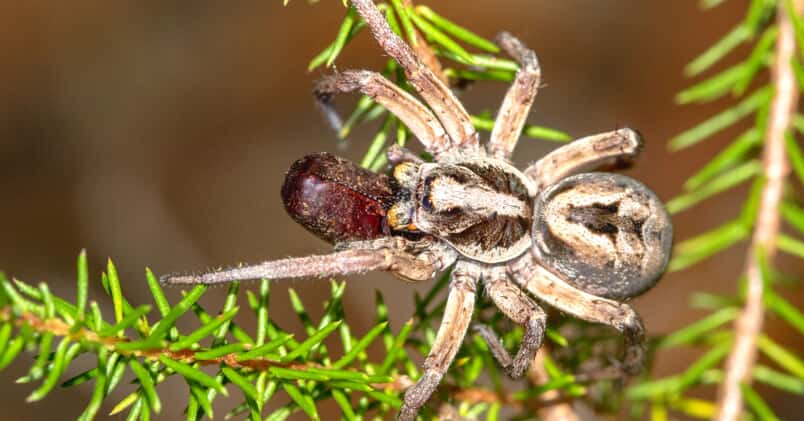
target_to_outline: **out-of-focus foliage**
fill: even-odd
[[[743,206],[731,215],[724,215],[720,225],[696,236],[679,242],[669,266],[670,271],[683,270],[751,238],[756,220],[763,184],[761,157],[769,108],[776,90],[775,81],[762,77],[774,63],[774,51],[779,31],[774,19],[779,2],[771,0],[751,0],[745,18],[731,31],[686,66],[685,73],[690,77],[703,76],[740,45],[753,44],[750,53],[737,64],[719,71],[679,93],[676,97],[678,104],[702,104],[728,97],[733,98],[732,105],[671,139],[669,145],[671,150],[680,151],[708,140],[717,133],[750,118],[754,123],[729,144],[724,147],[684,183],[682,193],[666,204],[671,213],[680,213],[700,204],[716,194],[744,184],[751,185]],[[653,341],[652,352],[668,352],[677,347],[696,347],[704,352],[685,372],[665,378],[647,378],[628,389],[627,398],[636,403],[634,416],[642,416],[649,406],[651,418],[657,420],[667,419],[669,410],[679,412],[695,418],[709,419],[715,416],[715,404],[688,397],[688,390],[699,385],[717,385],[723,378],[722,364],[731,349],[735,334],[733,322],[739,315],[744,297],[741,278],[739,290],[732,297],[699,292],[691,297],[692,306],[712,310],[710,315],[682,329]],[[754,365],[753,381],[796,395],[804,395],[804,361],[793,351],[783,348],[770,337],[761,336],[758,351],[773,365]],[[759,250],[756,257],[760,264],[765,285],[765,312],[786,322],[793,331],[804,334],[804,314],[782,297],[790,286],[780,281],[786,277],[768,265],[763,252]],[[804,259],[804,210],[791,190],[783,199],[781,215],[791,228],[790,233],[779,235],[776,246],[779,250]],[[796,132],[788,133],[787,150],[795,175],[788,180],[791,187],[804,181],[804,157],[795,136],[801,134],[803,117],[795,116]],[[759,394],[748,385],[742,385],[746,413],[761,419],[777,419]],[[799,44],[804,40],[804,28],[801,17],[792,12],[790,0],[783,3],[792,17]],[[804,78],[800,56],[793,61],[800,89]],[[722,1],[704,1],[705,8],[717,6]]]
[[[185,292],[180,302],[170,305],[153,273],[145,272],[154,303],[136,306],[129,303],[111,261],[101,279],[114,313],[102,316],[99,303],[88,298],[89,273],[84,252],[79,257],[75,300],[54,296],[46,284],[32,285],[0,276],[0,370],[27,351],[33,352],[29,373],[17,381],[34,385],[29,401],[41,400],[56,388],[92,383],[93,393],[81,419],[92,419],[113,390],[126,387],[131,393],[111,408],[111,413],[127,413],[127,419],[148,419],[163,408],[158,385],[173,376],[183,377],[188,387],[186,412],[188,421],[212,416],[212,402],[221,395],[235,394],[229,414],[278,421],[300,411],[318,420],[318,402],[334,400],[346,420],[388,416],[400,406],[402,393],[421,374],[416,362],[430,350],[444,307],[445,274],[424,296],[415,295],[415,316],[403,326],[390,326],[382,295],[375,296],[376,324],[365,333],[352,332],[341,303],[346,284],[333,282],[323,317],[314,322],[292,288],[288,298],[305,330],[305,337],[295,337],[269,315],[269,281],[261,281],[256,292],[240,293],[238,284],[232,284],[220,309],[208,312],[197,303],[207,289],[200,285]],[[720,367],[730,349],[734,334],[730,324],[738,317],[743,295],[725,296],[701,293],[690,298],[693,306],[712,310],[708,316],[671,334],[651,338],[650,353],[670,352],[677,347],[701,347],[701,357],[680,374],[654,379],[649,372],[624,391],[616,380],[582,385],[573,374],[599,366],[619,352],[620,338],[611,330],[555,315],[547,334],[552,354],[544,363],[550,380],[543,384],[505,382],[485,343],[475,335],[468,336],[442,385],[422,415],[432,416],[439,403],[449,403],[465,418],[497,420],[502,409],[522,419],[531,418],[542,394],[554,390],[571,399],[581,399],[600,412],[615,412],[629,402],[633,416],[665,420],[672,411],[707,420],[714,415],[715,404],[689,396],[690,387],[718,384],[724,376]],[[740,62],[677,94],[679,104],[704,103],[732,95],[735,104],[674,138],[669,145],[674,151],[688,148],[749,117],[755,123],[685,181],[682,193],[667,204],[672,213],[685,211],[728,189],[748,183],[752,185],[742,208],[725,217],[721,225],[677,244],[669,270],[683,270],[751,237],[763,183],[759,158],[769,104],[775,88],[772,82],[758,86],[771,62],[778,31],[773,23],[776,1],[752,0],[743,21],[685,68],[692,78],[706,73],[739,46],[750,42],[754,49]],[[398,0],[378,4],[394,30],[414,46],[423,41],[443,66],[443,76],[454,85],[477,81],[512,82],[517,63],[498,56],[497,45],[425,7]],[[384,150],[392,140],[403,146],[411,135],[405,125],[364,95],[344,121],[338,137],[345,140],[357,126],[382,118],[361,164],[376,171],[386,166]],[[758,348],[771,364],[754,366],[753,380],[793,394],[804,395],[804,360],[769,337],[762,335]],[[767,286],[765,309],[804,335],[804,314],[783,298],[787,285],[779,281],[785,277],[763,262],[763,276]],[[366,25],[348,6],[332,43],[310,61],[309,70],[332,64]],[[789,194],[780,211],[791,229],[777,240],[779,250],[804,259],[804,208]],[[523,331],[506,320],[487,300],[479,300],[475,318],[497,330],[507,348],[517,347]],[[804,116],[796,116],[796,133],[789,133],[787,147],[797,183],[804,182],[804,154],[794,137],[804,131]],[[760,419],[774,419],[773,411],[752,387],[743,386],[747,412]],[[561,131],[528,124],[523,135],[561,143],[571,138]],[[399,65],[389,59],[381,72],[405,90],[411,90]],[[97,362],[89,369],[76,373],[71,363],[82,354],[91,354]],[[473,125],[484,132],[493,129],[492,112],[472,116]],[[245,332],[235,318],[256,317],[257,332]],[[198,320],[195,328],[181,333],[176,321],[188,318]],[[366,350],[377,342],[384,356],[372,359]],[[804,22],[795,18],[798,41],[804,40]],[[794,63],[800,83],[804,78],[800,56]],[[711,9],[725,0],[703,0],[701,6]],[[132,385],[120,383],[126,374],[135,379]]]

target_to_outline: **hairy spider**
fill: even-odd
[[[644,365],[643,326],[638,314],[624,301],[653,287],[665,269],[671,249],[672,225],[661,201],[643,184],[621,175],[586,171],[603,167],[619,167],[631,162],[643,146],[638,132],[627,128],[582,138],[559,148],[522,171],[508,163],[540,84],[540,68],[535,54],[510,34],[501,33],[496,40],[500,47],[520,64],[520,70],[504,99],[488,143],[482,148],[465,108],[417,54],[394,33],[371,0],[351,0],[382,48],[404,68],[408,80],[427,106],[377,73],[363,70],[345,71],[324,77],[315,87],[315,96],[333,118],[331,98],[334,94],[358,90],[390,110],[412,131],[436,162],[425,162],[400,147],[389,148],[388,157],[393,169],[390,176],[369,172],[348,161],[323,153],[306,156],[291,166],[281,192],[288,214],[307,229],[335,246],[335,253],[269,261],[256,265],[192,275],[166,275],[161,280],[168,284],[209,284],[261,278],[327,277],[385,270],[411,282],[429,280],[454,264],[444,316],[418,382],[406,392],[398,419],[412,420],[434,391],[453,360],[470,324],[478,281],[483,283],[490,300],[510,319],[524,326],[524,338],[513,359],[489,328],[477,329],[511,377],[521,377],[543,341],[546,315],[533,298],[581,319],[611,326],[623,334],[627,350],[617,370],[633,376]]]

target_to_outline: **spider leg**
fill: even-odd
[[[598,297],[576,288],[537,263],[530,254],[525,256],[508,266],[513,278],[538,299],[564,312],[584,320],[609,325],[623,334],[626,347],[624,356],[620,366],[612,368],[600,377],[619,376],[623,372],[629,375],[636,375],[643,369],[645,356],[644,339],[644,329],[641,319],[631,306],[609,299]]]
[[[393,166],[394,166],[402,162],[412,162],[417,164],[421,164],[426,162],[414,153],[407,149],[395,143],[388,146],[386,154],[388,162]]]
[[[476,284],[480,276],[480,269],[472,263],[460,260],[453,271],[444,316],[431,349],[424,363],[424,372],[416,384],[407,390],[404,397],[404,402],[397,417],[398,420],[414,420],[421,407],[425,404],[437,387],[451,364],[460,347],[470,322],[474,308]]]
[[[441,122],[452,142],[452,148],[434,151],[434,155],[446,153],[453,154],[462,150],[470,152],[479,152],[479,146],[478,135],[465,109],[450,90],[400,37],[394,33],[372,0],[351,0],[351,4],[363,18],[370,30],[382,49],[397,61],[404,69],[409,82],[430,107]]]
[[[268,261],[259,264],[208,272],[196,275],[192,274],[169,274],[161,277],[160,282],[167,285],[196,284],[217,284],[235,281],[258,279],[285,279],[315,277],[322,278],[363,273],[380,270],[389,271],[409,281],[420,281],[432,279],[438,272],[452,264],[455,260],[454,251],[451,255],[448,248],[435,246],[431,249],[426,249],[416,255],[404,249],[407,244],[392,237],[368,242],[356,242],[353,249],[346,245],[343,250],[329,254],[290,258]]]
[[[546,322],[546,315],[540,307],[518,287],[511,282],[504,270],[490,272],[483,278],[487,293],[494,303],[508,318],[517,323],[524,325],[525,330],[520,348],[513,359],[502,345],[501,341],[490,327],[483,325],[476,325],[475,330],[488,344],[494,356],[512,379],[522,377],[542,344]]]
[[[333,94],[354,91],[360,91],[382,105],[401,120],[421,142],[427,151],[434,154],[438,151],[446,150],[450,142],[445,130],[430,110],[409,94],[378,73],[364,70],[349,70],[325,76],[317,81],[314,87],[314,95],[318,101],[319,105],[327,119],[336,130],[340,130],[341,120],[334,109],[332,100]]]
[[[502,32],[496,38],[497,43],[505,52],[519,63],[520,68],[513,83],[510,87],[499,110],[487,148],[488,152],[495,157],[508,160],[515,148],[535,97],[538,91],[541,78],[541,71],[536,54],[510,33]]]
[[[637,131],[630,128],[623,128],[613,131],[590,136],[575,140],[557,149],[540,159],[525,170],[524,174],[536,182],[540,190],[568,176],[601,167],[626,167],[632,163],[643,147],[643,139]]]

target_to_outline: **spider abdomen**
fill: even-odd
[[[390,231],[386,221],[386,213],[393,201],[393,193],[387,176],[371,172],[349,161],[327,153],[316,153],[301,158],[290,167],[281,190],[281,194],[287,213],[298,223],[312,233],[330,243],[369,240],[389,235]]]
[[[637,181],[619,174],[603,173],[586,173],[565,178],[541,193],[536,201],[533,232],[534,238],[534,252],[541,261],[557,271],[576,287],[598,296],[617,299],[631,298],[644,292],[655,284],[664,271],[669,259],[672,240],[672,223],[662,203],[653,192]]]

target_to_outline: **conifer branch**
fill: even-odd
[[[777,10],[777,23],[779,30],[771,75],[775,89],[766,126],[763,163],[764,185],[761,195],[758,217],[748,252],[746,269],[747,285],[744,308],[735,323],[735,341],[726,364],[726,376],[721,386],[718,407],[718,420],[731,421],[739,418],[743,408],[741,385],[750,381],[752,369],[757,357],[757,339],[762,330],[764,314],[763,296],[765,282],[758,259],[760,253],[764,253],[769,262],[774,258],[780,223],[780,207],[785,181],[790,170],[785,151],[785,137],[792,123],[798,100],[799,88],[796,81],[792,63],[796,50],[796,38],[793,24],[783,1],[778,3]],[[804,0],[795,0],[793,13],[799,14],[804,6]]]

